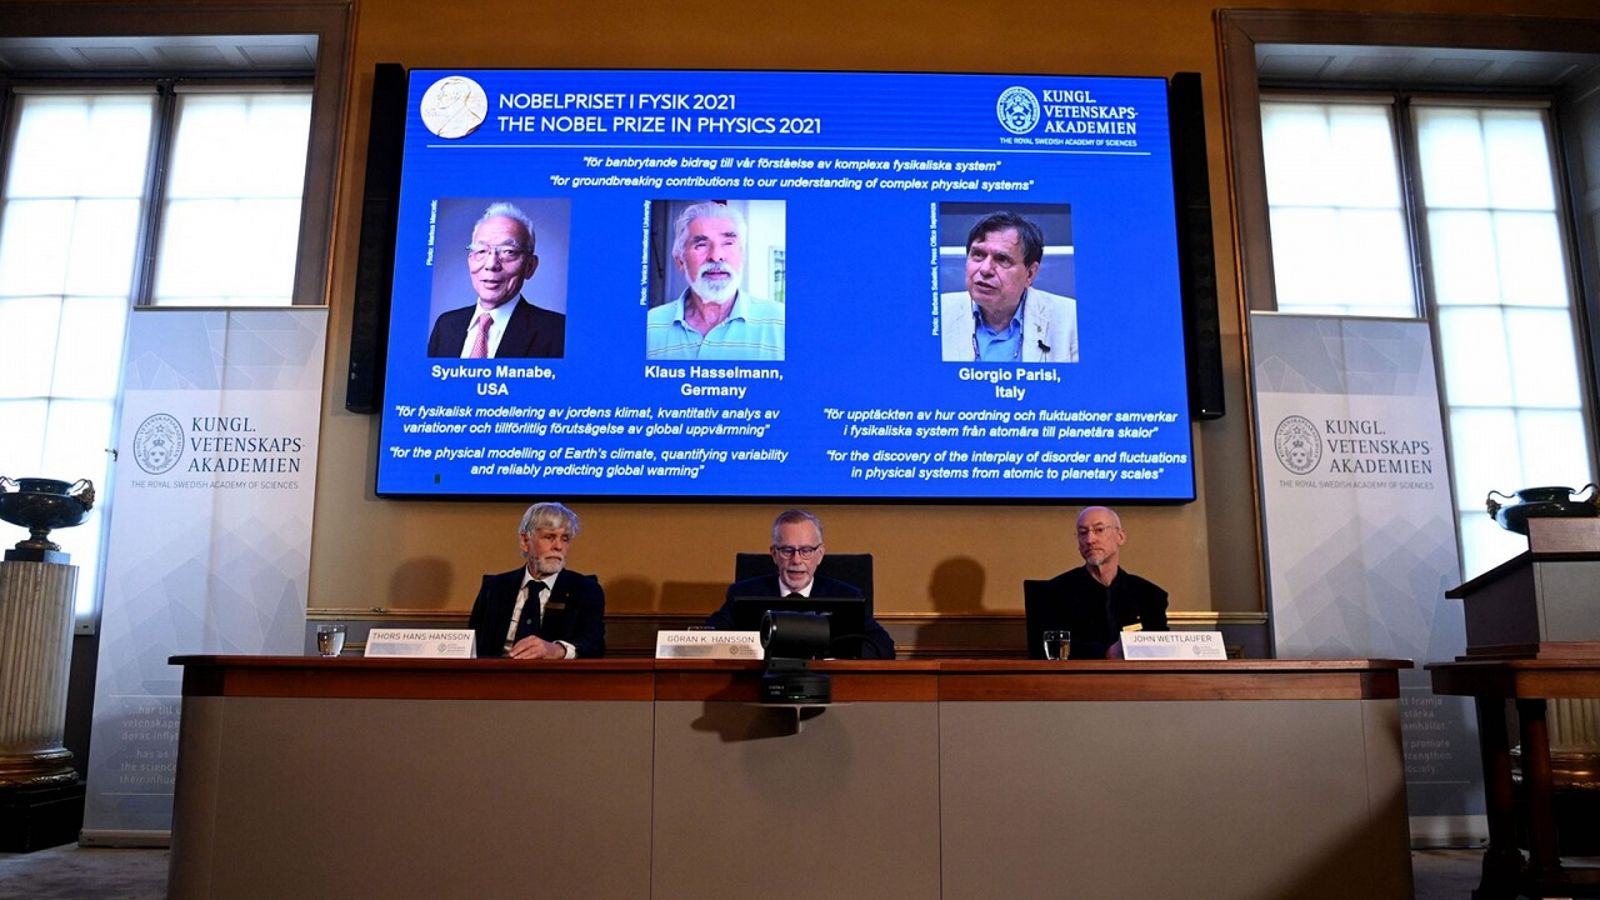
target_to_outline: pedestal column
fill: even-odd
[[[7,560],[0,563],[0,789],[74,784],[76,778],[71,753],[63,746],[77,566],[59,563]]]

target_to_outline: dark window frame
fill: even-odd
[[[253,7],[211,6],[204,4],[73,4],[70,15],[64,15],[60,3],[29,2],[0,3],[0,34],[10,39],[38,39],[44,41],[108,37],[143,38],[248,35],[310,35],[316,38],[315,59],[309,74],[313,94],[296,266],[291,297],[294,305],[325,305],[328,301],[337,181],[343,132],[344,106],[352,51],[354,12],[352,0],[304,0],[291,4],[268,3]],[[148,82],[159,76],[203,80],[189,73],[91,71],[82,73],[46,73],[54,83],[106,84]],[[230,71],[211,73],[229,80],[283,80],[286,72],[258,73]],[[0,71],[0,87],[5,87],[33,80],[27,73]],[[5,122],[11,122],[11,103],[4,101]]]

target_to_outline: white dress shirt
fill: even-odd
[[[524,576],[511,617],[502,652],[508,657],[516,641],[516,633],[530,590],[530,583],[537,581],[544,585],[544,589],[539,593],[540,613],[540,620],[542,624],[545,607],[553,593],[553,588],[560,571],[536,578],[524,567]],[[554,641],[566,648],[566,658],[576,658],[576,647],[567,641]]]
[[[493,321],[488,334],[487,358],[494,358],[516,304],[521,300],[519,296],[488,311]],[[469,358],[475,341],[479,318],[485,311],[481,303],[474,310],[460,354],[462,358]]]

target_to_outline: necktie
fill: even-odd
[[[515,641],[537,633],[541,616],[539,600],[546,586],[542,581],[535,580],[528,582],[527,589],[528,593],[517,628],[515,635]]]
[[[493,322],[492,316],[487,313],[480,313],[474,324],[475,331],[473,344],[468,358],[481,359],[488,357],[489,332]]]

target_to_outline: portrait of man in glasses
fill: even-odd
[[[944,290],[940,297],[941,358],[948,362],[1074,363],[1079,362],[1076,299],[1044,289],[1046,284],[1064,288],[1075,270],[1071,254],[1055,255],[1049,268],[1042,268],[1047,249],[1070,250],[1070,239],[1058,234],[1053,245],[1047,242],[1041,221],[1054,223],[1057,231],[1066,231],[1070,218],[1068,205],[1028,205],[1032,217],[1008,210],[989,211],[973,220],[967,213],[971,204],[947,204],[941,207],[941,243],[952,243],[959,227],[967,221],[961,290]],[[957,275],[952,259],[948,276]],[[941,265],[941,284],[947,278]]]
[[[1120,516],[1110,508],[1092,505],[1081,510],[1076,523],[1077,547],[1085,565],[1066,571],[1044,584],[1050,598],[1050,622],[1044,627],[1068,630],[1072,634],[1070,659],[1116,658],[1121,655],[1121,633],[1128,630],[1165,631],[1169,629],[1167,618],[1168,593],[1152,582],[1122,568],[1120,555],[1127,538]]]
[[[441,313],[435,321],[429,340],[429,357],[476,359],[505,358],[558,358],[564,356],[565,314],[536,305],[525,296],[524,288],[539,267],[535,228],[530,218],[514,204],[499,201],[489,206],[475,223],[463,255],[476,300],[473,304]]]
[[[821,598],[855,598],[865,596],[858,586],[816,573],[824,557],[823,526],[820,518],[805,510],[791,509],[779,514],[773,523],[771,553],[778,574],[747,579],[733,583],[727,590],[724,604],[705,620],[705,625],[719,629],[732,629],[734,625],[733,610],[735,597],[782,597],[794,595]],[[880,659],[894,659],[894,645],[892,638],[871,613],[870,603],[863,637],[872,650],[867,656]]]

